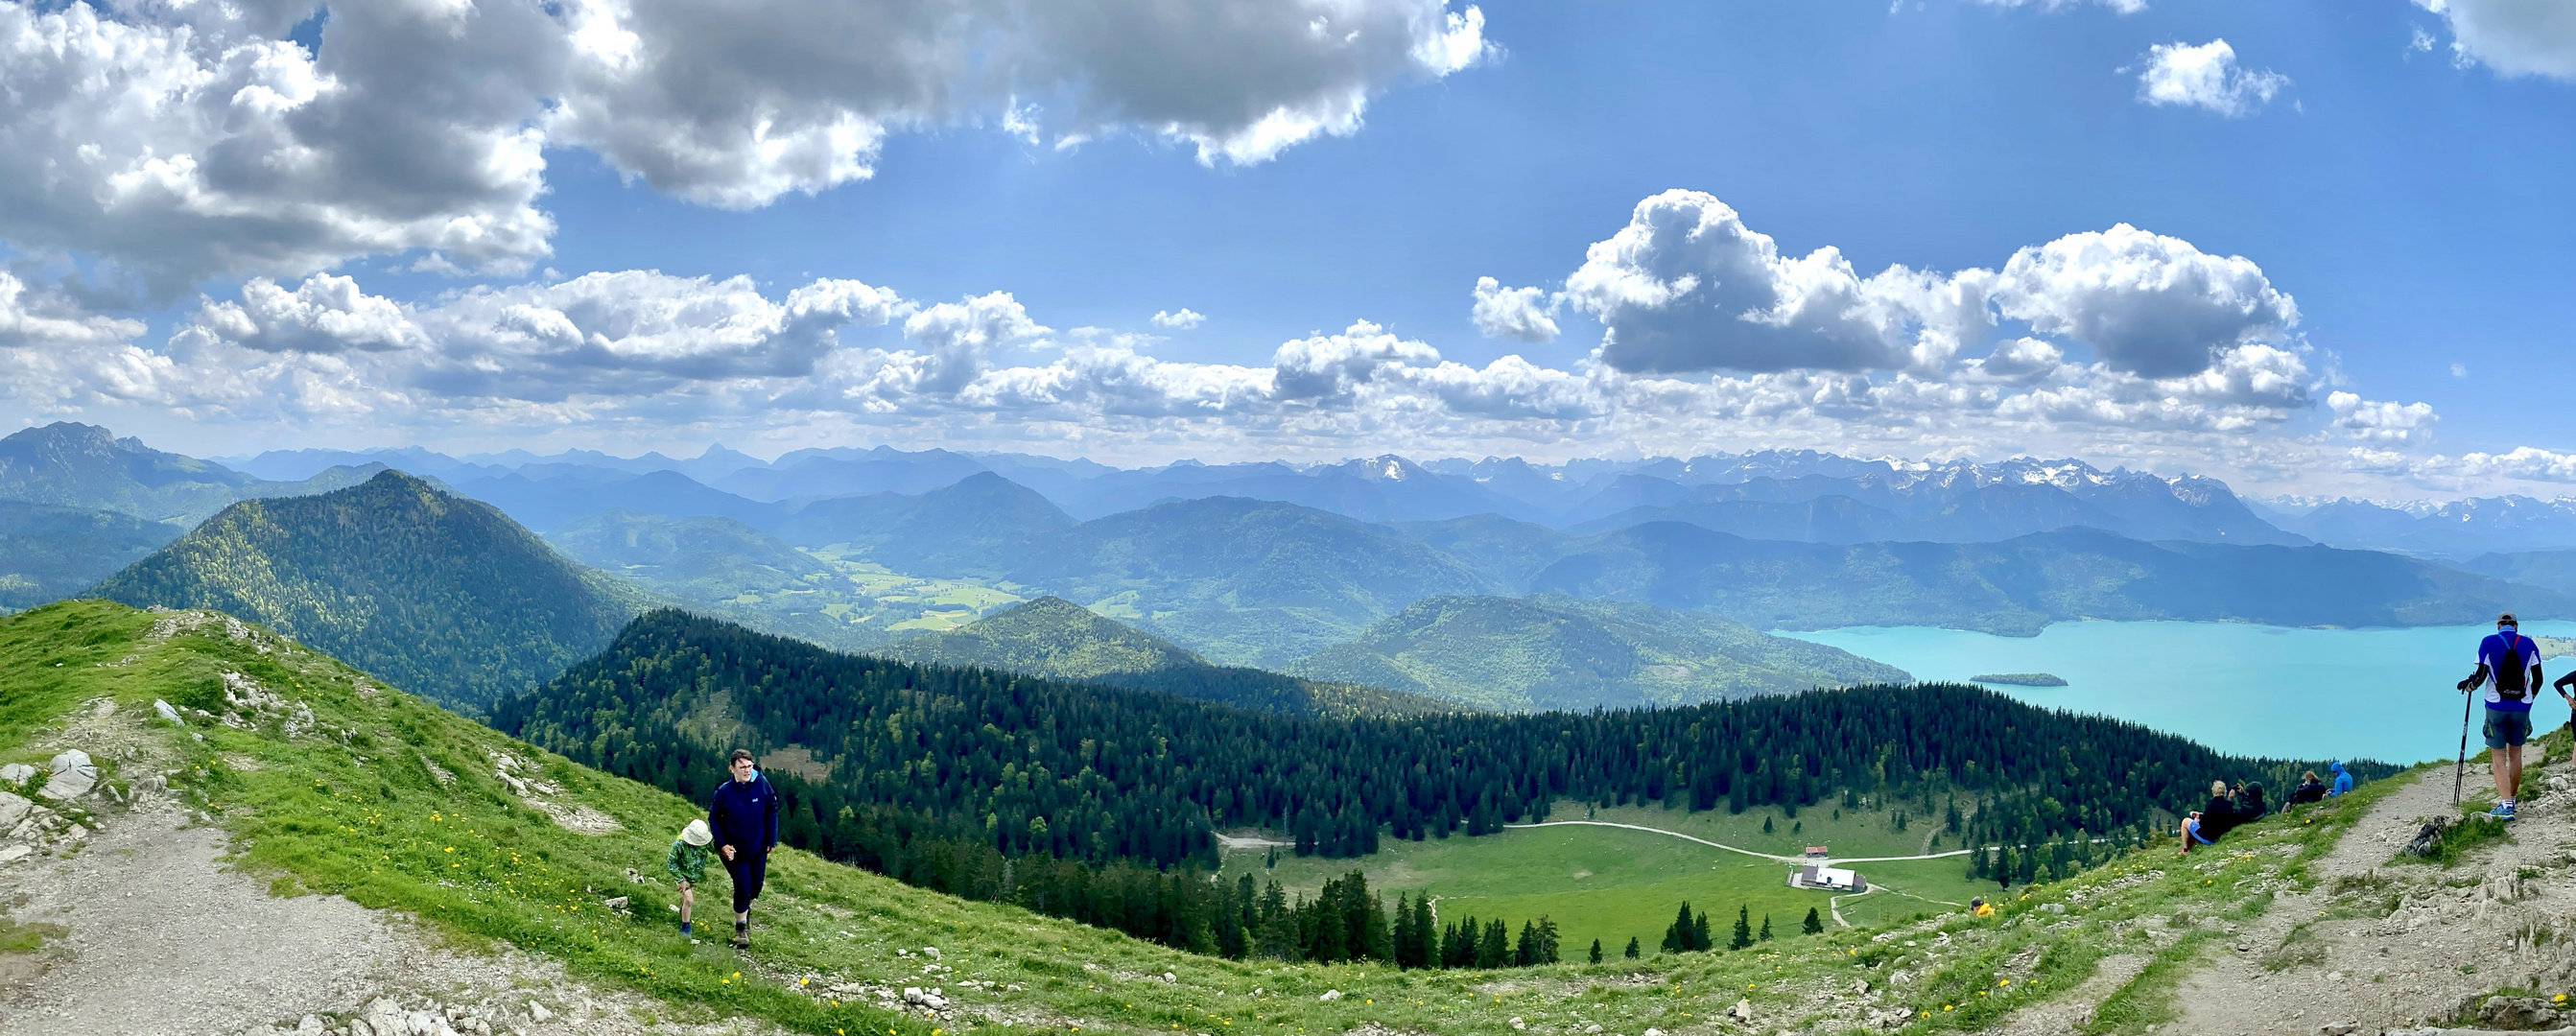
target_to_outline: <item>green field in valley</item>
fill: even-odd
[[[1431,893],[1443,920],[1504,918],[1516,929],[1520,921],[1544,915],[1557,921],[1568,956],[1581,955],[1595,938],[1615,957],[1633,935],[1651,955],[1683,900],[1710,914],[1715,936],[1723,942],[1739,904],[1749,910],[1754,927],[1768,915],[1776,938],[1795,938],[1810,907],[1830,920],[1830,894],[1787,886],[1791,864],[1747,856],[1661,833],[1613,827],[1565,825],[1512,829],[1490,836],[1382,842],[1380,852],[1356,860],[1294,856],[1284,848],[1271,868],[1267,849],[1239,849],[1225,856],[1228,875],[1251,871],[1261,880],[1275,879],[1293,893],[1314,894],[1325,880],[1358,868],[1383,895]],[[1849,856],[1910,854],[1922,845],[1921,827],[1897,836],[1883,813],[1853,811],[1834,821],[1831,808],[1802,810],[1799,823],[1816,820],[1798,835],[1777,810],[1768,811],[1775,834],[1762,836],[1763,810],[1739,814],[1629,807],[1592,811],[1591,819],[1677,831],[1761,852],[1794,855],[1816,834],[1833,837],[1828,847]],[[1874,889],[1869,895],[1840,897],[1844,920],[1863,927],[1949,910],[1997,887],[1965,877],[1962,857],[1857,864]],[[1561,804],[1551,819],[1585,819],[1582,804]]]

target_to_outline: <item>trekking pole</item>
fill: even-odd
[[[2462,729],[2458,759],[2455,765],[2455,785],[2452,805],[2456,808],[2462,796],[2465,771],[2465,754],[2470,716],[2475,702],[2474,690],[2464,693],[2464,707]]]

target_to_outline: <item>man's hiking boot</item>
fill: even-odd
[[[2504,821],[2513,821],[2516,817],[2516,808],[2513,802],[2508,801],[2500,803],[2489,812],[2491,816]]]
[[[748,950],[747,926],[737,922],[733,942],[734,949],[743,950]]]

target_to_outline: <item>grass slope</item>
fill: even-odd
[[[1625,602],[1583,601],[1556,595],[1525,599],[1472,596],[1428,598],[1375,625],[1355,641],[1325,649],[1290,666],[1288,671],[1317,678],[1381,685],[1489,709],[1513,711],[1586,710],[1690,703],[1833,686],[1910,682],[1906,672],[1835,649],[1770,635],[1721,617]]]
[[[2133,1032],[2162,1017],[2174,978],[2225,930],[2260,913],[2275,888],[2308,882],[2304,866],[2392,782],[2377,782],[2302,818],[2264,820],[2232,834],[2220,851],[2177,862],[2166,848],[2130,854],[2083,876],[2007,898],[2001,918],[1980,922],[1952,913],[1885,934],[1846,932],[1772,942],[1753,952],[1696,954],[1508,972],[1402,973],[1376,966],[1286,966],[1192,956],[1007,907],[966,903],[784,850],[774,864],[751,955],[685,943],[667,918],[668,885],[626,883],[626,867],[652,872],[672,833],[697,806],[572,764],[379,685],[329,658],[212,616],[156,616],[105,602],[80,600],[0,619],[0,761],[38,758],[30,733],[74,709],[110,698],[176,760],[179,791],[236,834],[237,865],[274,876],[278,893],[327,892],[410,914],[468,946],[501,941],[558,959],[579,975],[663,997],[677,1020],[753,1017],[805,1034],[928,1036],[932,1026],[813,991],[839,980],[946,986],[953,998],[1011,1019],[967,1030],[1314,1035],[1369,1026],[1430,1033],[1493,1033],[1515,1017],[1544,1032],[1699,1028],[1742,996],[1767,1028],[1857,1028],[1866,1010],[1892,1011],[1908,1034],[1986,1027],[2016,1006],[2072,989],[2110,952],[2150,953],[2148,973],[2116,992],[2087,1031]],[[200,722],[187,732],[150,723],[153,699],[217,710],[225,672],[247,676],[315,717],[312,729],[289,734],[280,713],[259,713],[248,729]],[[575,835],[517,797],[494,773],[497,753],[531,762],[534,773],[621,826],[607,835]],[[937,944],[953,972],[930,978],[898,949]],[[959,992],[967,976],[1025,985],[1025,993]],[[608,913],[591,888],[635,896],[633,917]],[[137,780],[105,759],[111,784]],[[1856,978],[1873,992],[1850,996]]]
[[[162,550],[103,581],[91,594],[140,607],[213,608],[274,627],[347,659],[407,689],[469,710],[484,707],[500,695],[535,685],[604,647],[647,602],[641,591],[563,558],[491,506],[445,494],[419,480],[389,470],[360,486],[318,496],[247,501],[235,504]]]

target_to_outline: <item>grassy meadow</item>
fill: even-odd
[[[1708,913],[1721,941],[1741,905],[1757,929],[1767,914],[1776,938],[1795,938],[1810,907],[1831,926],[1830,893],[1787,886],[1792,865],[1738,854],[1668,835],[1622,828],[1570,825],[1511,829],[1490,836],[1384,840],[1378,853],[1358,859],[1299,858],[1281,848],[1274,866],[1267,849],[1247,848],[1226,853],[1227,877],[1250,871],[1258,881],[1277,880],[1291,892],[1313,896],[1325,881],[1359,869],[1382,894],[1433,895],[1442,919],[1502,917],[1513,925],[1544,914],[1557,922],[1568,957],[1585,952],[1596,937],[1614,958],[1632,935],[1652,955],[1683,900]],[[1854,810],[1835,820],[1833,808],[1802,810],[1796,822],[1772,808],[1739,814],[1628,807],[1590,811],[1578,803],[1560,803],[1551,819],[1586,819],[1659,828],[1781,856],[1818,843],[1849,856],[1912,854],[1922,843],[1923,827],[1898,836],[1887,814]],[[1842,896],[1842,916],[1853,925],[1867,927],[1951,909],[1974,896],[1993,894],[1998,886],[1965,877],[1966,860],[1955,858],[1855,864],[1876,890],[1865,896]],[[1765,814],[1773,820],[1774,835],[1763,836],[1760,829]],[[1802,834],[1791,834],[1792,824],[1811,822]],[[1831,842],[1808,842],[1809,834],[1830,837]]]

